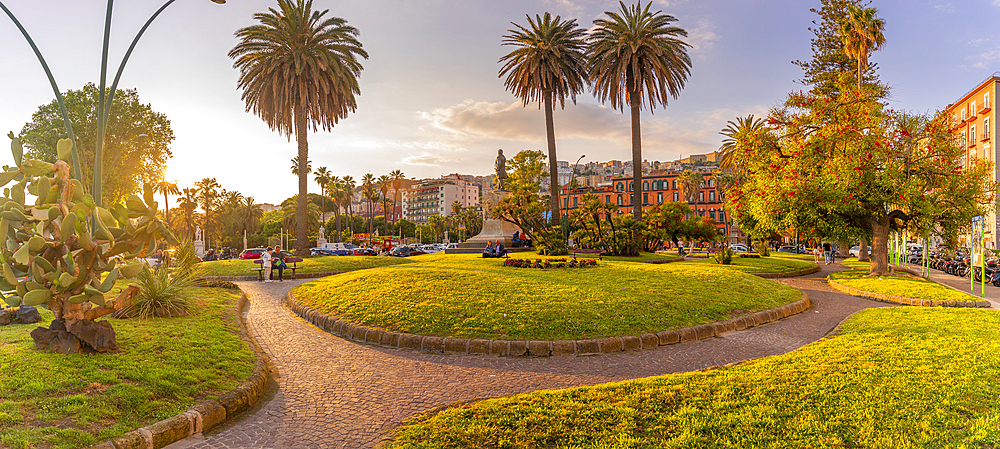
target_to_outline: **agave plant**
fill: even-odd
[[[95,319],[113,312],[129,304],[138,292],[136,287],[128,287],[112,301],[106,301],[104,294],[109,291],[117,280],[133,278],[141,272],[144,262],[135,260],[155,250],[159,238],[174,239],[156,215],[157,205],[153,198],[154,191],[151,185],[145,185],[143,199],[133,193],[124,204],[116,204],[106,209],[96,205],[91,195],[84,192],[82,183],[70,175],[71,140],[62,138],[57,145],[57,159],[55,163],[23,158],[21,141],[9,133],[15,166],[0,171],[0,187],[6,186],[0,199],[0,291],[4,301],[11,307],[42,305],[53,312],[55,319],[48,329],[40,327],[31,332],[37,348],[67,353],[89,350],[104,352],[117,349],[115,334],[108,322],[95,323]],[[32,204],[28,202],[27,193],[36,198]]]

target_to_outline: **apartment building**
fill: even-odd
[[[480,187],[472,182],[467,181],[458,176],[419,182],[402,191],[402,217],[407,220],[419,224],[427,224],[429,216],[438,215],[448,215],[452,214],[451,204],[457,201],[465,208],[480,206]]]
[[[996,72],[969,91],[945,109],[945,113],[951,117],[952,126],[951,131],[960,145],[965,149],[964,166],[968,167],[974,164],[988,163],[992,168],[994,182],[1000,179],[997,169],[996,120],[992,107],[997,97],[1000,84],[1000,72]],[[995,213],[985,217],[985,239],[987,248],[996,248],[996,240],[1000,232]],[[960,245],[968,247],[970,242],[968,235],[960,238]]]

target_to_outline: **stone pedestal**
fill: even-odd
[[[321,247],[319,248],[326,247],[324,246],[328,243],[326,239],[324,238],[317,238],[316,245],[316,247]]]
[[[199,240],[193,243],[194,249],[196,254],[199,258],[204,257],[205,253],[206,253],[205,249],[205,245],[203,241]]]
[[[514,232],[523,232],[517,225],[498,219],[489,218],[492,210],[500,200],[510,195],[510,191],[494,190],[484,194],[483,199],[484,219],[482,231],[477,235],[459,244],[457,248],[447,249],[445,254],[466,253],[477,253],[482,251],[488,242],[501,241],[510,252]]]

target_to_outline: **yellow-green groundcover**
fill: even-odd
[[[579,388],[552,390],[488,400],[449,409],[433,416],[416,416],[396,432],[391,448],[881,448],[1000,448],[1000,338],[1000,313],[985,310],[903,307],[864,310],[847,320],[840,333],[786,354],[713,370],[665,376]]]

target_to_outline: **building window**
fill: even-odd
[[[718,215],[718,220],[720,223],[724,223],[725,221],[725,214],[723,210],[719,210]]]
[[[974,100],[972,103],[971,101],[970,112],[970,116],[976,116],[977,111],[976,107],[976,103]]]
[[[568,197],[566,198],[564,198],[564,202],[563,207],[564,209],[568,207]]]
[[[975,125],[971,125],[970,128],[970,138],[969,145],[975,145],[976,141],[976,129]]]
[[[574,196],[573,199],[574,208],[578,207],[578,197]]]
[[[714,209],[709,211],[709,215],[712,220],[715,220],[716,218],[716,213]]]
[[[662,204],[663,202],[663,194],[662,192],[658,192],[657,195],[657,202],[658,204]]]
[[[985,93],[983,97],[983,108],[985,109],[990,107],[989,98],[989,93]]]
[[[629,182],[628,187],[628,191],[634,191],[634,182]]]
[[[702,203],[706,200],[705,199],[704,191],[700,191],[699,194],[699,202],[703,202]]]
[[[648,198],[648,193],[643,193],[643,204],[647,204],[649,203]]]
[[[709,192],[709,201],[711,202],[716,202],[715,195],[716,197],[715,192],[714,190]]]
[[[643,187],[642,187],[644,191],[648,191],[649,190],[649,186],[648,181],[643,181]]]
[[[616,191],[620,191],[619,192],[623,190],[623,184],[621,183],[617,183],[616,186]]]
[[[679,198],[678,196],[678,192],[674,192],[672,196],[672,200],[673,202],[677,202]]]
[[[985,119],[984,117],[983,128],[983,139],[989,139],[990,137],[990,122],[988,117],[986,117]]]
[[[963,121],[963,123],[966,119],[966,109],[964,108],[960,111],[961,117],[961,121]]]
[[[611,202],[611,197],[610,195],[606,195],[606,204],[610,204]]]
[[[677,190],[677,181],[675,178],[672,182],[672,188],[673,190]],[[676,193],[675,196],[676,198]],[[675,200],[676,202],[676,199]]]
[[[618,195],[617,198],[617,204],[618,206],[622,206],[623,205],[622,200],[622,195]]]

